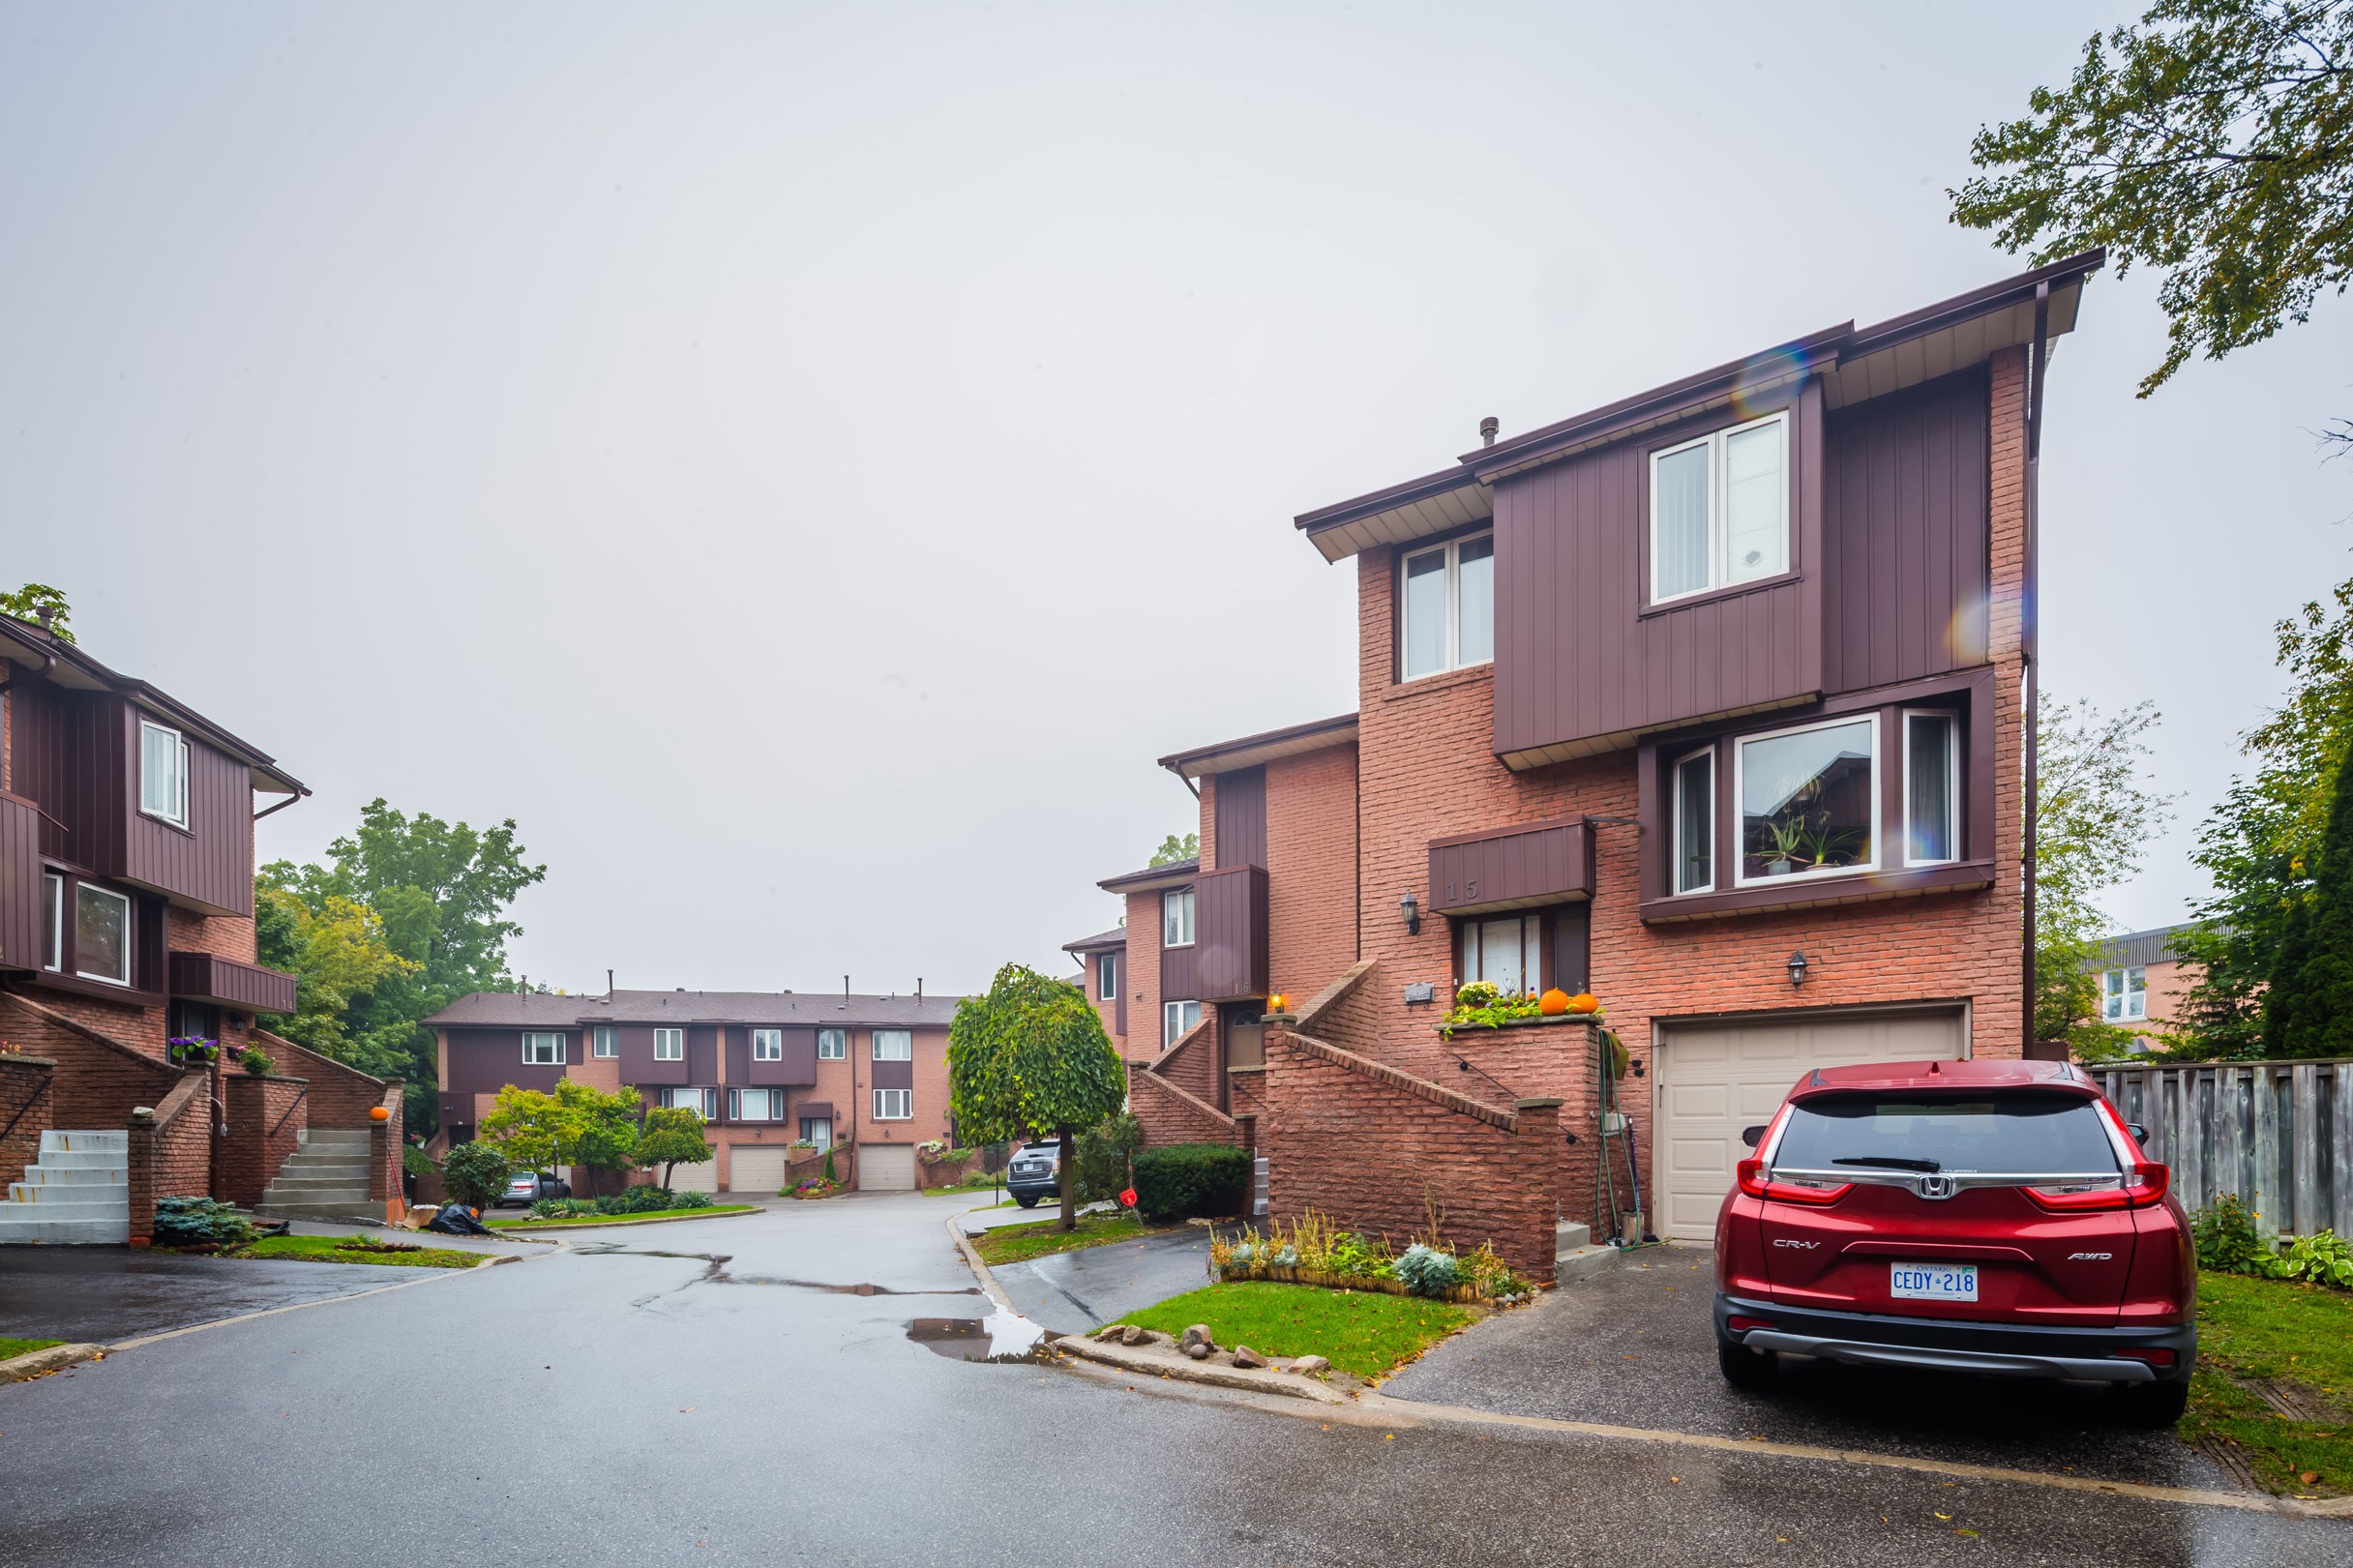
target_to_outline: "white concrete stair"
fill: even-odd
[[[43,1132],[35,1165],[24,1169],[23,1179],[10,1182],[6,1200],[0,1200],[0,1245],[32,1244],[123,1245],[130,1237],[127,1132],[51,1130]]]
[[[297,1150],[285,1162],[254,1209],[265,1218],[330,1221],[379,1217],[371,1195],[372,1136],[367,1130],[313,1129],[298,1134]]]
[[[1582,1223],[1563,1220],[1556,1224],[1556,1283],[1564,1284],[1615,1266],[1622,1257],[1621,1251],[1614,1247],[1593,1244],[1590,1226]]]

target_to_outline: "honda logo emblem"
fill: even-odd
[[[1925,1199],[1940,1200],[1950,1198],[1957,1189],[1953,1177],[1941,1174],[1921,1174],[1913,1178],[1912,1189],[1919,1198]]]

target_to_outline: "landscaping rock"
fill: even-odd
[[[1157,1343],[1160,1337],[1151,1331],[1137,1325],[1130,1324],[1123,1327],[1121,1334],[1121,1343],[1130,1346],[1146,1345]]]
[[[1267,1358],[1246,1346],[1238,1346],[1234,1351],[1234,1365],[1244,1368],[1266,1368],[1269,1364]]]
[[[1132,1336],[1138,1332],[1133,1325],[1114,1323],[1105,1325],[1094,1332],[1091,1337],[1099,1341],[1120,1340],[1124,1343],[1134,1343]]]
[[[1204,1353],[1217,1348],[1216,1343],[1206,1324],[1189,1325],[1183,1332],[1180,1341],[1180,1346],[1189,1354],[1193,1353],[1195,1346],[1202,1347]]]
[[[1295,1358],[1290,1365],[1289,1371],[1303,1376],[1317,1376],[1330,1371],[1327,1359],[1319,1355],[1310,1354]]]
[[[1195,1342],[1186,1344],[1181,1346],[1184,1355],[1195,1360],[1206,1360],[1210,1353],[1209,1346],[1202,1343]]]

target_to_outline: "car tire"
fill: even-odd
[[[1761,1392],[1772,1388],[1777,1380],[1777,1357],[1773,1352],[1753,1350],[1734,1343],[1718,1341],[1719,1371],[1727,1382],[1743,1390]]]
[[[1016,1202],[1025,1209],[1033,1209],[1041,1200],[1040,1197],[1035,1195],[1016,1195]]]
[[[2168,1381],[2118,1385],[2112,1395],[2124,1419],[2131,1425],[2152,1428],[2166,1428],[2174,1425],[2185,1415],[2190,1385],[2186,1378]]]

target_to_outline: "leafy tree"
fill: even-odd
[[[2037,1040],[2065,1040],[2096,1054],[2110,1044],[2107,1029],[2092,1021],[2098,1010],[2098,982],[2087,968],[2111,924],[2097,902],[2100,895],[2137,871],[2148,840],[2168,815],[2169,800],[2151,791],[2143,781],[2148,749],[2143,737],[2159,720],[2154,706],[2145,702],[2106,718],[2085,701],[2055,701],[2044,692],[2039,707],[2036,858],[2036,985],[2032,1016]]]
[[[604,1170],[625,1170],[634,1164],[640,1137],[640,1119],[644,1108],[637,1090],[626,1085],[616,1092],[603,1091],[587,1083],[567,1078],[557,1081],[554,1096],[570,1120],[572,1163],[588,1170],[592,1197]]]
[[[514,1169],[507,1158],[495,1145],[477,1139],[452,1147],[442,1163],[442,1177],[448,1193],[459,1201],[476,1209],[487,1210],[502,1197]]]
[[[634,1164],[647,1169],[659,1164],[663,1169],[662,1187],[670,1189],[675,1164],[700,1164],[712,1160],[716,1155],[704,1139],[702,1115],[689,1108],[655,1107],[645,1111],[642,1131],[634,1148]]]
[[[498,1090],[492,1109],[481,1118],[479,1138],[495,1144],[516,1168],[553,1172],[573,1139],[572,1119],[553,1094],[507,1085]]]
[[[59,589],[45,584],[29,582],[14,593],[0,592],[0,613],[24,621],[37,622],[45,608],[52,612],[48,630],[63,641],[73,644],[76,640],[70,629],[71,610],[65,596]]]
[[[2271,984],[2266,992],[2263,1044],[2266,1056],[2277,1058],[2353,1056],[2353,754],[2339,765],[2327,825],[2308,896],[2292,899]]]
[[[390,950],[373,910],[343,895],[324,895],[314,907],[289,889],[267,882],[266,874],[256,887],[256,943],[260,962],[297,977],[297,1012],[264,1017],[264,1026],[315,1051],[380,1077],[409,1079],[418,1070],[409,1049],[410,1020],[372,1018],[374,994],[387,984],[416,975],[420,966]]]
[[[2158,0],[2135,24],[2092,38],[2069,85],[2031,93],[2028,117],[1979,131],[1970,152],[1981,173],[1951,196],[1955,222],[1991,231],[2004,248],[2046,262],[2098,245],[2107,247],[2120,276],[2141,261],[2164,273],[2159,300],[2170,318],[2168,352],[2140,387],[2146,398],[2196,352],[2215,359],[2274,335],[2284,321],[2304,322],[2324,287],[2341,293],[2353,272],[2353,4],[2346,0]]]
[[[1053,1136],[1059,1139],[1060,1229],[1075,1228],[1075,1135],[1120,1111],[1124,1098],[1124,1070],[1096,1011],[1080,988],[1010,962],[998,971],[986,995],[964,997],[951,1023],[948,1048],[952,1113],[960,1135],[976,1143]]]
[[[1199,857],[1199,839],[1197,831],[1184,834],[1181,838],[1174,834],[1169,835],[1147,862],[1147,867],[1161,867]]]

